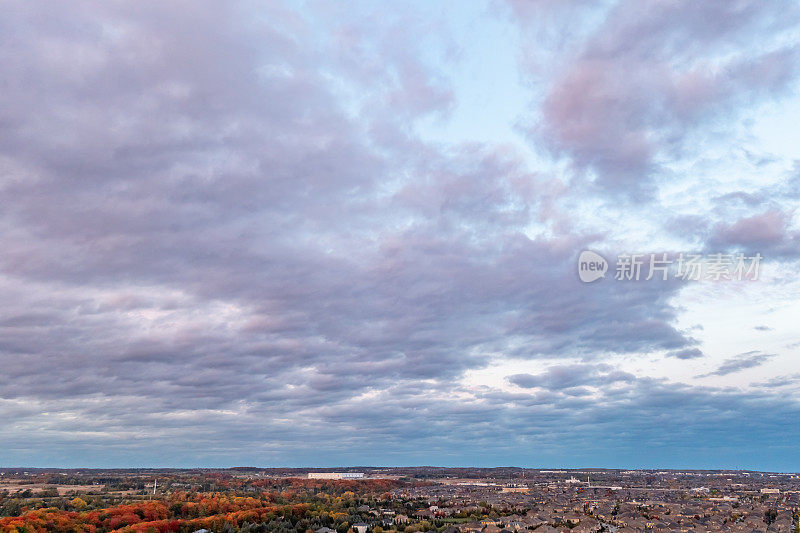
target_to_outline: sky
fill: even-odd
[[[800,472],[800,212],[800,4],[792,0],[616,0],[266,1],[79,1],[1,0],[0,46],[0,466],[83,467],[305,466],[396,465],[751,469]],[[589,249],[607,262],[604,278],[582,282],[577,257]],[[681,277],[678,260],[694,254],[706,266],[700,279]],[[743,277],[710,274],[738,258],[759,267]],[[641,279],[620,279],[626,257],[643,261]],[[645,280],[660,257],[669,268]]]

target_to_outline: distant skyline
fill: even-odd
[[[260,2],[58,2],[7,0],[0,26],[0,467],[416,466],[481,466],[800,470],[800,128],[800,4],[794,1],[528,0],[373,2],[280,1]],[[614,279],[617,258],[655,255],[717,255],[761,256],[757,280]],[[610,262],[605,278],[582,284],[576,260],[587,249]]]

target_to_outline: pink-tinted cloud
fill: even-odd
[[[744,217],[729,223],[720,222],[714,227],[708,240],[707,246],[711,248],[715,247],[723,249],[741,249],[751,252],[759,252],[769,259],[779,259],[785,257],[796,257],[800,250],[800,234],[790,229],[790,216],[786,213],[777,209],[771,209],[759,214]]]
[[[553,77],[531,71],[531,79],[546,87],[539,116],[527,123],[532,141],[544,143],[557,155],[568,157],[579,171],[592,171],[601,190],[641,200],[653,196],[658,187],[659,157],[688,148],[686,141],[710,119],[734,115],[738,106],[784,93],[798,74],[797,50],[793,45],[764,43],[765,34],[782,32],[800,20],[797,4],[791,2],[765,3],[756,1],[675,3],[658,0],[615,2],[589,31],[576,55],[565,54]],[[522,29],[536,25],[537,2],[522,13]]]

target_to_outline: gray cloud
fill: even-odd
[[[720,203],[733,202],[741,202],[748,206],[753,207],[760,205],[764,200],[761,195],[742,191],[737,191],[735,192],[727,193],[716,198],[715,201]]]
[[[602,364],[574,364],[570,365],[559,365],[550,367],[544,372],[538,375],[524,374],[518,374],[507,377],[508,381],[522,388],[545,388],[549,390],[563,390],[583,386],[595,386],[603,384],[611,384],[619,382],[630,382],[636,380],[632,374],[613,370],[610,366]]]
[[[751,368],[761,366],[775,356],[775,354],[767,354],[756,352],[747,352],[726,360],[715,370],[711,372],[697,377],[706,377],[715,375],[719,376],[723,376]]]
[[[769,379],[765,381],[752,384],[752,386],[765,389],[772,389],[780,387],[785,387],[795,385],[800,383],[800,374],[791,374],[793,375],[782,376]]]
[[[631,466],[684,465],[685,454],[692,449],[697,462],[710,466],[724,464],[762,466],[750,456],[766,442],[778,443],[795,436],[797,428],[784,422],[798,415],[797,406],[759,392],[742,392],[672,384],[661,380],[630,378],[593,387],[590,394],[578,386],[520,395],[487,388],[482,394],[459,389],[459,399],[453,398],[452,389],[420,382],[416,387],[395,383],[369,397],[331,398],[305,406],[291,401],[274,405],[242,402],[220,411],[187,404],[180,410],[161,399],[120,396],[103,400],[89,398],[72,403],[72,411],[80,417],[56,417],[57,403],[45,401],[23,408],[12,408],[8,402],[2,403],[3,415],[15,429],[3,435],[8,457],[30,460],[30,449],[45,441],[61,450],[52,456],[73,463],[88,459],[93,450],[102,448],[101,464],[120,464],[127,453],[145,456],[159,464],[221,464],[258,457],[261,464],[314,463],[323,452],[336,464],[382,463],[395,464],[419,464],[432,454],[457,463],[485,465],[500,462],[529,465],[557,461],[574,466],[588,460],[596,464],[614,464],[621,452]],[[588,378],[568,383],[593,382],[597,374],[614,374],[614,369],[606,367],[585,373]],[[778,454],[763,463],[789,468],[791,458]],[[42,433],[25,432],[26,427],[46,428]],[[748,420],[748,432],[740,431],[742,419]],[[572,459],[562,459],[565,447]],[[486,456],[487,445],[492,447],[491,457]]]
[[[699,358],[704,356],[703,352],[697,348],[688,348],[686,349],[673,351],[668,353],[666,357],[673,357],[679,359],[690,359]]]

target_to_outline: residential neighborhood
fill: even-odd
[[[102,470],[65,471],[0,469],[0,517],[0,532],[39,531],[29,525],[63,515],[73,521],[90,521],[94,531],[173,531],[193,533],[203,528],[215,533],[229,533],[233,531],[292,533],[514,533],[667,531],[672,532],[774,532],[797,533],[800,508],[800,474],[742,471],[611,470],[607,469],[553,470],[510,468],[364,468],[327,472],[307,472],[302,469]],[[124,516],[113,520],[97,518],[113,516],[118,512]]]

